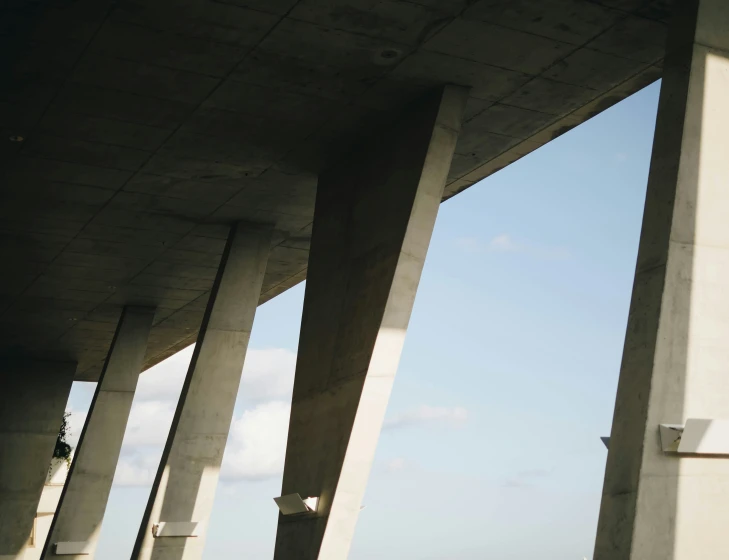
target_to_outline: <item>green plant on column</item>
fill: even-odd
[[[72,449],[70,445],[67,441],[67,437],[69,436],[69,424],[68,420],[71,414],[70,412],[65,412],[61,424],[53,453],[53,459],[63,459],[69,468],[71,464]]]

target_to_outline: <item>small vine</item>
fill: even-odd
[[[67,440],[68,435],[69,437],[69,424],[68,420],[70,416],[71,412],[65,412],[63,416],[62,422],[53,453],[53,458],[64,459],[69,469],[71,464],[71,459],[72,449]]]

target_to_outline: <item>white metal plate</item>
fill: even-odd
[[[678,453],[702,454],[717,455],[729,455],[729,420],[688,418],[678,448]]]
[[[307,507],[308,511],[315,512],[317,511],[318,504],[319,498],[317,497],[309,497],[303,500],[304,503]]]
[[[198,522],[160,522],[153,526],[153,534],[155,538],[168,537],[195,537],[199,536],[198,531]]]
[[[89,555],[91,552],[89,543],[85,542],[57,542],[55,545],[55,555],[59,556],[64,555]]]
[[[664,452],[672,452],[674,453],[678,451],[678,446],[681,440],[683,429],[683,425],[673,424],[659,424],[659,433],[661,441],[661,447]]]
[[[279,508],[280,512],[284,515],[290,515],[304,513],[310,511],[307,505],[297,492],[296,493],[274,498],[274,500]]]

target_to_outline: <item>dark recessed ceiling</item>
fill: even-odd
[[[432,87],[449,82],[473,87],[445,194],[450,197],[659,78],[668,13],[666,1],[628,0],[402,0],[229,0],[67,0],[30,2],[7,0],[0,24],[6,78],[0,103],[2,166],[2,277],[0,281],[0,354],[79,360],[78,379],[97,378],[123,303],[150,304],[158,307],[146,361],[149,366],[194,341],[230,221],[246,219],[276,222],[277,231],[261,302],[305,279],[317,172]]]

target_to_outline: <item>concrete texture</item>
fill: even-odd
[[[668,0],[451,0],[447,1],[295,0],[221,2],[213,0],[78,0],[59,2],[9,1],[2,3],[0,43],[5,87],[0,98],[0,181],[0,252],[5,272],[0,279],[0,355],[78,361],[78,379],[97,381],[124,304],[157,307],[144,367],[148,367],[195,341],[230,224],[239,220],[275,224],[271,254],[259,302],[266,301],[306,278],[317,176],[429,91],[449,83],[471,87],[465,120],[442,198],[451,197],[660,77]]]
[[[240,223],[232,227],[219,269],[177,408],[133,552],[131,560],[198,560],[202,557],[208,520],[212,509],[220,468],[232,418],[247,347],[269,255],[272,227]],[[194,537],[153,537],[153,527],[160,522],[179,527],[195,524]]]
[[[68,465],[64,459],[54,459],[51,463],[38,505],[34,522],[31,539],[28,541],[21,560],[40,560],[44,544],[49,533],[52,521],[64,487],[68,472]]]
[[[20,560],[32,529],[33,523],[48,471],[76,367],[74,363],[0,361],[3,383],[0,393],[0,560]]]
[[[146,349],[147,341],[155,310],[149,308],[131,307],[124,310],[93,398],[66,483],[41,556],[44,559],[55,557],[54,542],[85,542],[87,555],[64,555],[68,560],[93,558],[122,444],[123,439]]]
[[[729,408],[729,377],[725,374],[729,355],[729,232],[726,218],[729,207],[727,142],[729,125],[729,4],[723,0],[684,0],[673,24],[666,58],[640,245],[610,443],[594,560],[693,560],[729,557],[726,528],[729,517],[729,459],[704,456],[681,456],[660,451],[658,424],[684,424],[687,418],[727,419]]]
[[[340,560],[347,557],[400,356],[421,273],[458,136],[468,94],[465,88],[449,86],[413,106],[402,118],[365,143],[320,177],[295,379],[282,496],[297,493],[304,497],[320,497],[316,513],[280,517],[275,550],[275,560]]]

